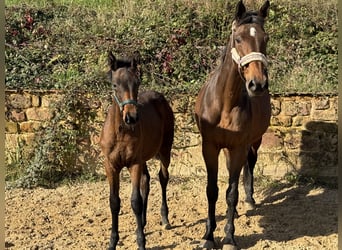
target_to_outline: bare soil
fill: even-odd
[[[100,181],[95,183],[86,183],[62,186],[55,189],[48,189],[38,188],[30,190],[24,189],[17,189],[7,190],[5,194],[6,210],[6,249],[106,249],[110,233],[111,219],[108,197],[109,193],[107,181]],[[258,204],[255,210],[246,212],[243,201],[244,193],[241,187],[238,208],[239,217],[235,220],[236,230],[236,239],[240,248],[245,249],[337,249],[337,190],[309,185],[298,185],[280,184],[266,187],[257,182],[256,187],[255,198]],[[207,213],[205,190],[206,177],[190,178],[180,178],[172,177],[168,189],[169,218],[172,225],[171,230],[162,230],[160,223],[160,202],[161,194],[158,179],[151,178],[151,190],[149,198],[146,232],[147,242],[146,249],[197,249],[205,230],[205,224]],[[130,205],[130,183],[128,178],[123,178],[121,185],[121,193],[122,207],[119,219],[120,242],[118,249],[136,249],[135,234],[135,220]],[[219,180],[220,195],[217,204],[217,228],[215,232],[215,237],[219,249],[224,233],[226,204],[225,199],[225,192],[227,185],[224,180]]]

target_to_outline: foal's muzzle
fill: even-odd
[[[136,124],[139,120],[139,116],[137,112],[136,111],[134,112],[124,112],[124,122],[128,125],[132,125]]]

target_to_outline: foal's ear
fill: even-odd
[[[115,57],[110,50],[108,53],[108,64],[111,70],[114,71],[117,69],[117,61]]]
[[[264,18],[266,18],[268,13],[268,9],[270,5],[270,4],[269,0],[267,0],[261,7],[259,11],[259,16],[260,16]]]
[[[242,0],[240,0],[237,5],[236,8],[235,20],[239,20],[241,19],[243,15],[246,11],[245,5],[244,5]]]
[[[139,64],[140,64],[140,61],[141,57],[139,52],[138,51],[134,51],[132,56],[131,67],[135,68],[136,69],[137,69]]]

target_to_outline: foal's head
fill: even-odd
[[[123,121],[128,125],[133,125],[137,123],[139,119],[137,109],[138,104],[137,102],[138,90],[140,82],[139,72],[137,68],[137,63],[135,58],[130,60],[117,60],[113,54],[109,51],[108,60],[110,71],[108,72],[109,78],[113,86],[114,95],[114,99],[117,105],[119,106]]]
[[[264,19],[266,18],[268,9],[270,4],[268,0],[263,5],[258,11],[249,11],[247,12],[242,0],[240,0],[236,8],[235,19],[232,26],[232,34],[230,39],[232,58],[238,64],[239,72],[245,82],[247,91],[250,96],[262,95],[268,88],[267,60],[266,55],[266,47],[268,39],[268,36],[264,29]]]

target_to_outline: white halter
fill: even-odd
[[[268,62],[266,57],[263,53],[257,52],[252,52],[246,55],[241,58],[236,49],[237,48],[233,48],[231,49],[232,59],[241,67],[243,67],[249,63],[253,61],[261,61],[264,65],[266,67],[268,66]]]

